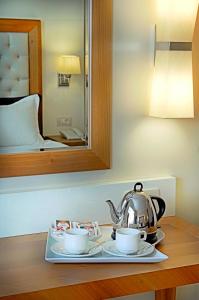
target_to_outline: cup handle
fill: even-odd
[[[63,235],[59,234],[61,235],[54,233],[56,232],[51,231],[51,237],[58,241],[60,241],[64,239]]]
[[[147,232],[145,231],[140,231],[140,239],[142,240],[146,240],[147,238]],[[141,235],[144,235],[142,238]]]

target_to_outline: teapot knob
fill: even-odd
[[[141,182],[137,182],[134,186],[134,192],[142,192],[143,190],[143,184]],[[140,187],[138,190],[137,187],[140,186]]]

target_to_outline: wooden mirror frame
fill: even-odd
[[[0,177],[22,176],[69,172],[86,171],[104,169],[110,168],[111,138],[111,109],[112,87],[112,0],[92,0],[92,67],[91,76],[92,80],[91,103],[91,147],[84,149],[78,149],[54,151],[46,151],[34,153],[0,154]]]

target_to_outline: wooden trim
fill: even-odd
[[[193,86],[194,104],[194,114],[195,116],[199,116],[199,10],[198,10],[196,19],[193,37],[192,44],[192,60],[193,78]]]
[[[105,169],[106,167],[105,163],[91,150],[69,150],[65,151],[47,151],[38,153],[34,153],[13,154],[2,154],[0,157],[0,174],[8,174],[7,177],[12,176],[21,176],[23,173],[23,176],[31,175],[44,174],[65,172],[68,171],[73,172],[78,170],[80,171],[84,170],[88,171],[90,170]]]
[[[92,0],[93,12],[92,20],[93,24],[92,30],[93,34],[92,49],[92,90],[91,133],[91,149],[56,151],[46,151],[39,153],[0,154],[0,177],[5,177],[56,173],[67,172],[84,171],[104,169],[110,168],[111,136],[111,113],[112,69],[112,0]]]
[[[43,131],[43,126],[42,105],[42,51],[41,44],[42,46],[41,37],[41,23],[40,21],[36,21],[36,25],[29,31],[29,77],[30,79],[29,84],[29,88],[30,94],[39,94],[40,96],[40,102],[38,114],[39,126],[40,132],[42,135]]]
[[[176,300],[176,288],[172,288],[168,289],[163,289],[155,292],[155,300]]]
[[[93,21],[92,28],[93,32],[92,57],[93,58],[92,65],[92,135],[92,142],[93,150],[106,162],[107,166],[110,166],[111,132],[110,121],[111,123],[111,106],[112,88],[111,84],[112,80],[112,29],[112,1],[102,0],[95,0],[93,3]]]
[[[40,24],[40,20],[22,19],[17,19],[1,18],[0,20],[0,24],[1,32],[29,32],[39,25]]]
[[[31,58],[29,62],[30,74],[30,94],[32,94],[36,93],[41,95],[42,93],[42,71],[41,73],[42,67],[42,61],[41,40],[41,23],[42,22],[38,21],[36,26],[30,31],[29,32],[29,57]]]

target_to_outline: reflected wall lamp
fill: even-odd
[[[155,29],[155,40],[154,73],[152,87],[152,93],[150,105],[149,115],[154,117],[165,118],[194,118],[193,78],[192,63],[192,40],[193,30],[189,30],[184,33],[183,28],[183,16],[178,21],[174,20],[176,24],[172,24],[173,12],[171,7],[178,9],[178,18],[179,16],[179,12],[182,8],[183,2],[189,5],[193,4],[190,15],[191,21],[189,22],[193,22],[193,17],[197,10],[196,5],[198,1],[194,0],[190,0],[186,1],[182,0],[180,4],[179,0],[168,0],[163,2],[162,0],[156,0],[159,5],[163,5],[161,12],[162,13]],[[169,14],[165,22],[164,8]],[[156,36],[157,36],[160,41],[156,41]],[[184,12],[184,6],[183,8],[183,14]]]
[[[74,75],[81,74],[80,63],[80,58],[79,56],[69,55],[63,55],[59,57],[58,66],[58,86],[64,86],[68,87],[70,85],[70,81],[71,75]]]

